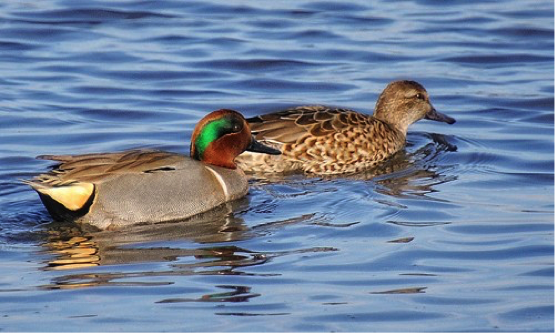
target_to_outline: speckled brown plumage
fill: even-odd
[[[307,173],[322,174],[336,174],[360,172],[373,167],[382,162],[404,147],[407,129],[409,125],[423,118],[451,123],[455,123],[453,119],[437,112],[430,103],[426,90],[415,81],[396,81],[389,84],[379,97],[373,117],[352,110],[318,105],[314,106],[301,106],[247,119],[255,138],[265,144],[281,150],[283,154],[278,156],[259,155],[244,153],[236,159],[237,165],[247,172],[256,173],[277,173],[302,171]]]

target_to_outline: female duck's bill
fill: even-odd
[[[280,154],[279,150],[264,146],[253,138],[249,125],[241,114],[232,110],[219,110],[209,114],[198,123],[193,132],[190,156],[169,152],[149,150],[136,150],[113,153],[104,153],[80,155],[47,155],[39,158],[58,161],[58,165],[51,171],[26,182],[38,193],[43,203],[54,219],[73,221],[90,224],[100,229],[114,228],[139,223],[152,223],[181,220],[194,216],[246,195],[248,191],[248,182],[243,172],[236,168],[234,158],[245,150],[270,154]]]
[[[437,111],[434,107],[433,109],[426,113],[424,119],[436,121],[440,122],[444,122],[451,125],[455,123],[456,121],[455,119]]]

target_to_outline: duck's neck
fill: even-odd
[[[392,119],[392,117],[386,115],[390,114],[392,113],[384,112],[378,112],[378,110],[374,113],[373,117],[379,120],[384,123],[393,130],[394,130],[400,134],[404,137],[406,137],[407,132],[410,125],[402,120],[403,119]]]

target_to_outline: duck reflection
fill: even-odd
[[[250,237],[249,231],[242,219],[233,215],[232,211],[240,211],[245,208],[247,203],[245,199],[226,204],[205,214],[180,222],[131,226],[113,231],[99,231],[87,225],[83,225],[63,223],[53,223],[48,230],[48,237],[44,246],[51,252],[57,254],[57,258],[49,262],[47,269],[56,270],[71,269],[102,265],[112,265],[159,261],[173,261],[182,256],[215,257],[228,257],[230,252],[229,247],[221,247],[226,250],[206,250],[175,248],[167,247],[168,243],[182,241],[200,243],[221,243],[242,240]],[[156,242],[164,242],[164,246],[156,246]]]
[[[250,287],[246,286],[220,285],[215,287],[231,290],[227,292],[216,293],[203,295],[199,298],[175,298],[163,299],[155,303],[171,303],[194,302],[230,302],[234,303],[247,301],[251,298],[260,296],[260,294],[252,293]]]
[[[51,284],[41,287],[47,289],[63,289],[102,286],[153,286],[171,284],[175,282],[151,282],[151,277],[187,276],[198,275],[256,275],[243,270],[243,268],[263,264],[276,257],[296,253],[336,251],[332,248],[316,248],[267,253],[255,252],[238,246],[221,244],[252,238],[258,231],[248,228],[242,219],[231,212],[241,213],[248,207],[246,199],[238,201],[233,202],[201,216],[180,222],[150,225],[133,226],[115,231],[88,230],[86,225],[80,225],[69,223],[53,223],[48,226],[46,241],[43,246],[48,254],[55,254],[54,258],[48,261],[43,269],[56,271],[70,270],[74,273],[61,275],[53,279]],[[235,290],[228,293],[206,294],[194,301],[226,301],[235,302],[257,296],[240,286],[228,286]],[[95,270],[90,274],[90,267],[97,266],[112,265],[116,267],[122,267],[131,264],[137,265],[133,272],[107,272]],[[153,269],[148,263],[171,263],[161,270]],[[259,276],[272,276],[276,274],[255,274]],[[82,273],[77,270],[87,271]]]
[[[242,219],[233,215],[232,211],[240,211],[246,207],[246,199],[230,203],[210,212],[185,221],[162,224],[133,226],[115,231],[98,231],[87,226],[67,223],[52,223],[48,228],[46,240],[44,247],[48,253],[54,254],[55,258],[47,262],[45,270],[68,270],[85,269],[93,266],[110,265],[145,264],[151,262],[172,262],[180,260],[187,262],[172,265],[165,271],[145,271],[130,273],[78,273],[59,276],[42,288],[53,289],[79,288],[106,285],[153,285],[168,284],[172,282],[160,282],[128,281],[129,279],[156,276],[207,274],[243,274],[234,268],[262,264],[266,259],[263,255],[233,246],[215,246],[198,248],[198,244],[223,243],[247,239],[251,236]],[[188,246],[193,241],[197,246]],[[175,247],[171,246],[172,242],[176,243]]]

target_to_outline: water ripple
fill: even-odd
[[[143,11],[123,11],[103,9],[87,8],[77,9],[55,10],[35,12],[13,12],[12,15],[26,19],[14,19],[15,22],[30,24],[70,25],[83,24],[99,24],[116,20],[139,20],[147,18],[158,19],[170,19],[175,16],[165,14]]]

